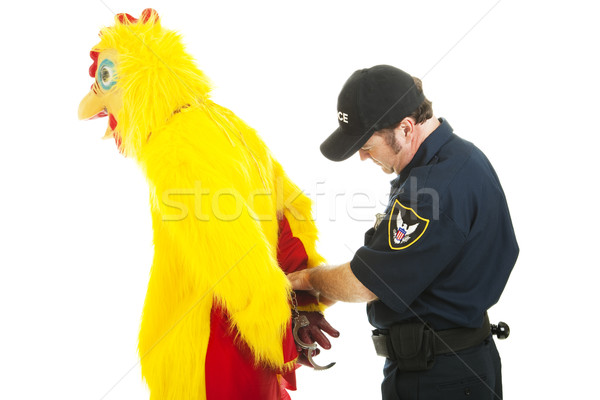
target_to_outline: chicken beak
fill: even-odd
[[[105,132],[104,136],[101,138],[104,140],[110,139],[114,137],[114,131],[109,127],[108,127]]]
[[[95,90],[91,90],[82,100],[79,106],[78,112],[78,116],[80,120],[87,119],[92,119],[96,117],[106,116],[106,109],[104,104],[100,96],[93,91]]]

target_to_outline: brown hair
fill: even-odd
[[[415,124],[421,124],[426,121],[433,116],[433,110],[432,103],[426,97],[418,108],[409,115],[407,117],[415,120]],[[389,136],[391,131],[393,137],[393,132],[402,121],[399,121],[393,125],[381,129],[376,132],[377,133],[385,138],[387,143],[391,146],[394,142],[394,139]],[[421,93],[423,93],[423,83],[418,77],[412,76],[413,80],[417,89]]]
[[[415,124],[420,124],[433,117],[432,102],[425,97],[425,99],[415,111],[407,116],[415,120]],[[396,127],[398,127],[401,122],[401,121],[389,127],[378,130],[375,134],[381,136],[385,141],[397,154],[400,150],[399,144],[395,137],[394,131]],[[419,78],[412,76],[416,89],[421,93],[423,93],[422,82]]]
[[[416,124],[420,124],[433,117],[432,102],[425,97],[425,99],[417,109],[413,113],[408,116],[415,120]],[[422,82],[419,78],[413,76],[414,83],[417,88],[419,92],[423,93]]]
[[[391,147],[395,153],[396,154],[400,153],[401,147],[398,141],[395,136],[394,128],[385,128],[374,133],[379,136],[380,136],[384,139],[385,143]]]

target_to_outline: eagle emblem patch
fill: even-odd
[[[405,207],[396,199],[390,215],[388,230],[388,235],[389,245],[391,249],[396,250],[404,249],[412,245],[418,241],[428,227],[429,220],[420,216],[411,208]]]

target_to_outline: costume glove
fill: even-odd
[[[298,336],[301,341],[308,344],[316,343],[325,349],[331,349],[331,344],[327,337],[322,333],[324,332],[333,337],[339,337],[339,332],[330,325],[326,320],[322,313],[314,311],[300,311],[299,313],[307,318],[310,324],[308,326],[299,328],[298,332]],[[303,348],[297,344],[297,348],[299,355],[297,362],[310,367],[313,367],[308,360],[307,355],[308,351],[313,351],[312,358],[319,354],[319,349],[313,350]]]

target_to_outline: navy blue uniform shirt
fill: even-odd
[[[446,120],[440,119],[441,125],[425,139],[409,164],[392,183],[390,201],[380,222],[365,234],[365,245],[358,250],[350,264],[354,275],[379,298],[366,306],[370,323],[377,328],[388,328],[395,323],[418,318],[424,320],[437,330],[459,327],[480,327],[485,311],[498,301],[517,258],[519,252],[505,196],[495,171],[483,153],[471,143],[456,136]]]

